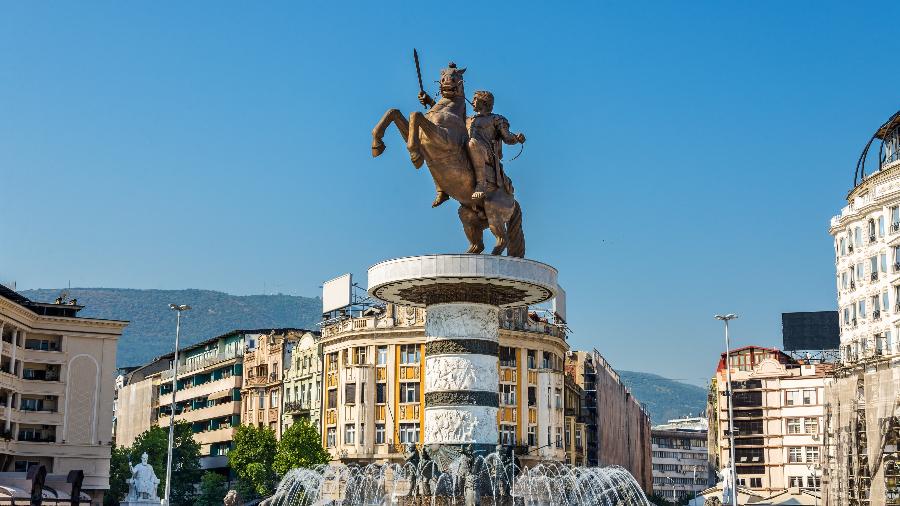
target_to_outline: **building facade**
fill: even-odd
[[[424,422],[424,397],[425,309],[387,304],[384,308],[371,310],[369,315],[342,319],[322,327],[323,374],[324,378],[322,428],[323,444],[335,457],[347,462],[402,461],[404,444],[421,444],[421,432]],[[499,403],[498,424],[500,444],[513,446],[520,463],[527,465],[543,460],[563,461],[567,455],[564,446],[564,358],[567,348],[564,328],[545,321],[523,309],[501,311],[499,350]]]
[[[587,466],[587,449],[584,418],[582,414],[582,407],[584,396],[584,390],[577,383],[567,369],[564,378],[564,409],[565,413],[564,428],[564,442],[566,453],[565,463],[576,466]]]
[[[711,388],[710,403],[707,411],[709,418],[709,442],[711,463],[718,471],[730,463],[728,427],[732,425],[735,433],[735,455],[738,486],[765,497],[790,489],[807,489],[816,490],[820,488],[825,379],[831,372],[831,365],[801,362],[776,349],[748,346],[729,352],[732,379],[734,422],[730,424],[727,406],[725,353],[721,356]]]
[[[322,354],[319,333],[311,332],[305,332],[295,340],[289,340],[285,347],[283,363],[285,368],[283,375],[283,385],[282,425],[284,430],[300,419],[305,419],[314,427],[321,428],[322,372]]]
[[[619,465],[627,469],[648,494],[652,489],[651,435],[651,424],[648,412],[624,385],[618,374],[597,350],[569,352],[566,359],[567,372],[584,392],[581,410],[582,422],[585,426],[587,463],[591,466]]]
[[[837,297],[840,320],[841,361],[827,389],[827,456],[825,478],[825,498],[828,504],[842,505],[865,504],[900,504],[900,359],[900,214],[900,112],[878,128],[859,159],[853,188],[847,196],[847,204],[830,222],[829,232],[834,239]],[[878,146],[877,164],[871,174],[865,174],[865,165],[871,146]]]
[[[652,427],[652,457],[653,493],[675,502],[684,496],[697,495],[713,483],[707,450],[708,420],[700,417],[671,420],[667,423]]]
[[[63,491],[70,490],[65,480],[70,470],[82,470],[85,474],[83,485],[95,504],[100,504],[104,493],[109,487],[109,469],[116,346],[127,322],[77,317],[82,306],[59,299],[53,304],[34,302],[0,285],[0,422],[3,432],[0,438],[0,483],[27,488],[26,473],[30,465],[44,465],[48,473],[47,485]]]

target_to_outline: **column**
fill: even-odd
[[[493,452],[498,442],[497,420],[499,403],[498,348],[499,329],[498,308],[489,304],[452,302],[428,305],[425,329],[426,340],[424,444],[448,444],[473,445],[473,449],[480,452]]]
[[[5,322],[0,322],[0,359],[2,359],[2,355],[3,345],[4,343],[2,339],[3,335],[3,331],[5,326]]]
[[[20,330],[14,328],[12,335],[12,351],[11,355],[10,368],[9,372],[14,375],[16,375],[15,365],[18,345],[18,338]]]
[[[15,392],[11,391],[9,392],[7,399],[5,427],[5,431],[9,431],[11,427],[11,414],[12,406],[14,402]]]

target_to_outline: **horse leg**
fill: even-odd
[[[373,137],[372,150],[373,157],[376,157],[383,153],[386,147],[382,140],[388,126],[392,123],[396,125],[398,130],[403,139],[408,139],[409,133],[409,124],[407,120],[398,109],[390,109],[385,114],[381,120],[377,123],[372,132]]]
[[[465,234],[469,241],[471,246],[465,252],[471,254],[479,254],[484,250],[483,235],[483,231],[485,227],[484,221],[479,217],[478,213],[467,206],[461,205],[459,208],[458,213],[464,229]]]
[[[508,233],[506,225],[508,218],[505,214],[503,206],[499,206],[491,199],[495,195],[491,195],[485,202],[485,212],[487,217],[488,225],[492,233],[496,237],[496,242],[491,254],[496,255],[501,255],[506,248],[508,243]]]
[[[424,113],[417,111],[410,114],[409,123],[409,132],[407,146],[412,161],[416,168],[420,168],[424,162],[424,158],[421,149],[421,141],[420,132],[425,134],[429,138],[445,144],[450,144],[443,131],[440,129],[426,117]]]

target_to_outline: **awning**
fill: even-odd
[[[228,390],[224,390],[212,393],[206,398],[209,400],[216,400],[231,397],[232,392],[229,388]]]

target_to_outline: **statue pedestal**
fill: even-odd
[[[160,506],[160,499],[153,500],[149,499],[129,499],[127,498],[119,504],[122,506]]]
[[[369,294],[378,299],[401,305],[427,308],[425,331],[426,338],[424,396],[425,409],[422,442],[426,445],[456,445],[470,447],[477,453],[494,452],[498,443],[497,417],[499,404],[498,350],[499,309],[536,304],[549,300],[558,294],[557,271],[547,264],[518,258],[482,255],[429,255],[389,260],[375,265],[368,270]]]

